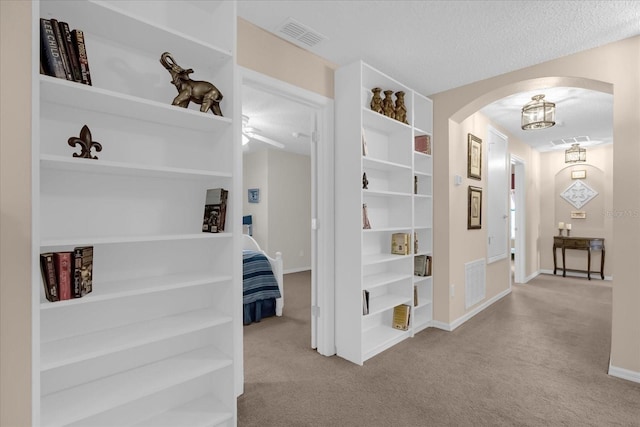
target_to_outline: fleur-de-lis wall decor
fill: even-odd
[[[100,152],[102,149],[102,145],[96,141],[92,141],[92,136],[90,131],[87,125],[84,125],[81,129],[79,137],[71,137],[68,139],[68,143],[71,147],[75,147],[80,144],[81,149],[81,153],[73,153],[73,157],[87,158],[92,159],[98,159],[98,156],[91,156],[91,148],[95,149],[96,152]]]

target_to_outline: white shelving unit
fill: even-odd
[[[363,62],[357,62],[337,70],[335,80],[336,136],[336,247],[336,344],[338,355],[354,363],[363,364],[366,360],[431,325],[433,310],[432,298],[433,292],[432,277],[414,277],[414,255],[432,255],[433,167],[432,156],[414,151],[414,137],[421,135],[433,136],[432,101]],[[409,125],[370,110],[371,89],[377,87],[383,90],[404,91]],[[401,304],[411,305],[410,327],[406,332],[392,328],[393,308]],[[395,233],[408,233],[411,237],[411,253],[407,255],[391,255],[391,236]],[[371,229],[363,229],[363,204],[366,204]],[[369,291],[369,313],[363,315],[363,293]],[[414,254],[413,235],[418,238],[418,251]],[[414,286],[418,288],[418,304],[414,306]],[[363,156],[363,137],[367,146],[367,154]],[[363,188],[363,173],[368,181],[367,189]],[[413,184],[417,178],[417,193]]]
[[[238,214],[240,203],[240,148],[237,116],[236,29],[236,4],[232,1],[67,1],[43,0],[34,3],[33,34],[34,52],[39,52],[39,18],[54,18],[84,31],[93,87],[39,74],[36,53],[34,67],[33,215],[35,227],[33,247],[33,425],[235,426],[237,422],[236,397],[242,380],[241,305],[241,227]],[[45,300],[39,264],[39,253],[73,250],[77,246],[94,246],[93,292],[81,298],[55,302]],[[170,105],[177,92],[159,58],[167,50],[180,66],[193,69],[192,79],[212,82],[224,95],[221,105],[224,117],[200,112],[197,104],[186,109]],[[218,187],[230,190],[225,232],[221,234],[201,233],[206,189]],[[97,160],[72,157],[79,149],[68,146],[69,137],[78,137],[83,124],[89,127],[93,140],[103,144]]]

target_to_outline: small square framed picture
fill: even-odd
[[[251,203],[259,203],[260,201],[260,191],[257,187],[252,189],[248,189],[248,202]]]
[[[585,179],[586,177],[586,170],[574,170],[572,171],[571,172],[571,178],[574,179]]]

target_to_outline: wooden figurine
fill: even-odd
[[[405,91],[396,92],[395,115],[395,119],[403,123],[408,124],[407,117],[407,110],[404,99],[405,95]]]
[[[382,89],[377,87],[372,89],[373,94],[370,105],[372,111],[379,113],[383,113],[382,102],[382,98],[380,94],[381,90]]]
[[[223,97],[219,90],[211,83],[204,81],[195,81],[190,78],[189,74],[193,73],[193,69],[184,69],[177,64],[169,52],[164,52],[161,56],[160,62],[169,72],[172,78],[172,82],[178,91],[178,96],[174,98],[172,105],[180,106],[186,109],[191,101],[202,106],[199,111],[204,112],[211,110],[214,115],[223,116],[219,104]]]
[[[386,90],[384,91],[385,97],[382,102],[383,114],[388,117],[393,118],[395,118],[395,112],[394,103],[392,99],[393,90]]]

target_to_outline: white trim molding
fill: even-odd
[[[454,330],[473,317],[487,308],[494,303],[511,293],[511,288],[505,290],[491,298],[487,300],[462,316],[455,320],[451,323],[447,323],[439,321],[434,320],[431,324],[433,327],[444,330],[449,332]]]
[[[613,366],[614,365],[609,364],[609,368],[608,375],[612,376],[630,381],[637,383],[640,383],[640,372],[637,372]]]

